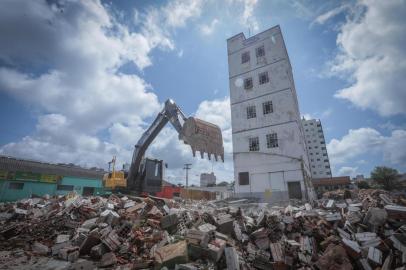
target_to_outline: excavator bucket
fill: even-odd
[[[202,158],[204,157],[204,153],[206,153],[210,161],[212,154],[217,162],[219,155],[224,163],[224,150],[221,129],[216,125],[193,117],[189,117],[185,122],[182,128],[182,138],[185,142],[191,146],[194,157],[196,155],[196,151],[199,151]]]

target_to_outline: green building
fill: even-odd
[[[104,174],[104,170],[95,168],[89,169],[84,168],[71,164],[57,164],[45,163],[36,161],[19,159],[0,155],[0,201],[13,201],[34,196],[55,195],[63,195],[68,193],[74,191],[82,195],[94,195],[103,193],[102,179]]]

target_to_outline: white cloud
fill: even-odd
[[[358,173],[357,174],[358,167],[342,166],[338,171],[338,175],[341,176],[350,176],[351,178],[355,177]]]
[[[218,19],[214,19],[208,24],[204,24],[200,26],[200,31],[203,35],[207,36],[212,34],[214,31],[216,26],[219,22]]]
[[[400,0],[394,1],[364,0],[355,5],[347,16],[347,20],[340,29],[337,39],[337,43],[340,48],[340,52],[336,58],[331,68],[332,72],[350,79],[349,86],[337,92],[335,97],[348,100],[360,108],[376,110],[381,116],[387,116],[406,113],[406,92],[404,88],[406,81],[406,36],[404,32],[406,25],[406,2]]]
[[[302,115],[302,118],[305,118],[307,120],[316,119],[318,118],[314,115],[309,113],[306,113]]]
[[[256,17],[255,18],[254,10],[258,2],[258,0],[229,0],[227,1],[231,4],[237,3],[238,4],[242,4],[242,13],[239,20],[241,25],[245,27],[249,27],[252,31],[258,31],[259,29],[259,23]],[[229,7],[232,8],[239,8],[235,6],[233,7]]]
[[[339,6],[328,11],[316,17],[312,24],[323,24],[327,22],[329,20],[343,12],[349,8],[350,8],[350,5],[346,4]]]
[[[390,136],[384,136],[376,130],[372,128],[360,128],[353,130],[349,130],[348,134],[344,135],[341,139],[332,139],[327,146],[327,148],[332,165],[336,167],[338,164],[342,164],[350,161],[365,154],[382,154],[385,162],[388,162],[394,165],[401,165],[406,163],[406,152],[403,150],[406,149],[406,130],[394,130]]]
[[[1,2],[0,15],[0,24],[8,26],[0,28],[0,61],[6,64],[0,68],[0,90],[27,104],[40,114],[35,131],[21,140],[9,143],[0,147],[0,153],[5,154],[54,162],[62,162],[103,166],[115,154],[122,163],[130,160],[133,146],[145,128],[144,120],[156,114],[162,108],[156,95],[151,92],[152,87],[137,75],[119,73],[120,67],[129,62],[134,63],[140,70],[152,64],[150,54],[153,49],[171,50],[176,48],[170,34],[177,28],[184,26],[188,20],[200,15],[201,1],[172,1],[159,8],[150,8],[144,14],[134,10],[134,20],[139,26],[137,31],[132,31],[130,25],[125,25],[118,20],[108,8],[96,0],[88,1],[47,2],[43,1],[16,1]]]
[[[177,56],[180,58],[182,58],[184,53],[183,49],[182,49],[178,51]]]

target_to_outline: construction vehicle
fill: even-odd
[[[168,99],[165,103],[163,110],[159,113],[151,125],[142,135],[135,146],[131,163],[127,177],[124,172],[115,170],[115,158],[113,158],[113,169],[111,173],[106,174],[103,180],[105,188],[110,189],[124,193],[131,193],[140,194],[144,193],[153,194],[161,189],[162,182],[163,168],[162,161],[147,159],[143,157],[149,146],[168,122],[170,122],[178,133],[178,138],[186,144],[190,145],[194,157],[199,150],[202,159],[206,152],[210,161],[212,154],[217,162],[219,156],[224,163],[224,150],[221,131],[217,125],[192,117],[186,117],[179,107],[172,100]],[[152,175],[151,170],[155,170],[160,171],[160,177],[151,178],[146,176]]]

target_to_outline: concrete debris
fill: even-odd
[[[313,204],[294,202],[287,207],[259,204],[248,200],[220,201],[197,201],[165,200],[155,197],[140,197],[111,195],[107,197],[82,197],[73,193],[63,197],[27,199],[13,203],[0,203],[0,268],[9,264],[24,264],[19,258],[30,255],[38,261],[24,260],[33,268],[58,267],[58,260],[62,269],[92,269],[96,268],[135,269],[176,269],[180,270],[221,269],[233,270],[246,269],[375,269],[402,269],[406,264],[406,214],[405,199],[386,191],[376,190],[339,191],[326,192],[323,198]]]

